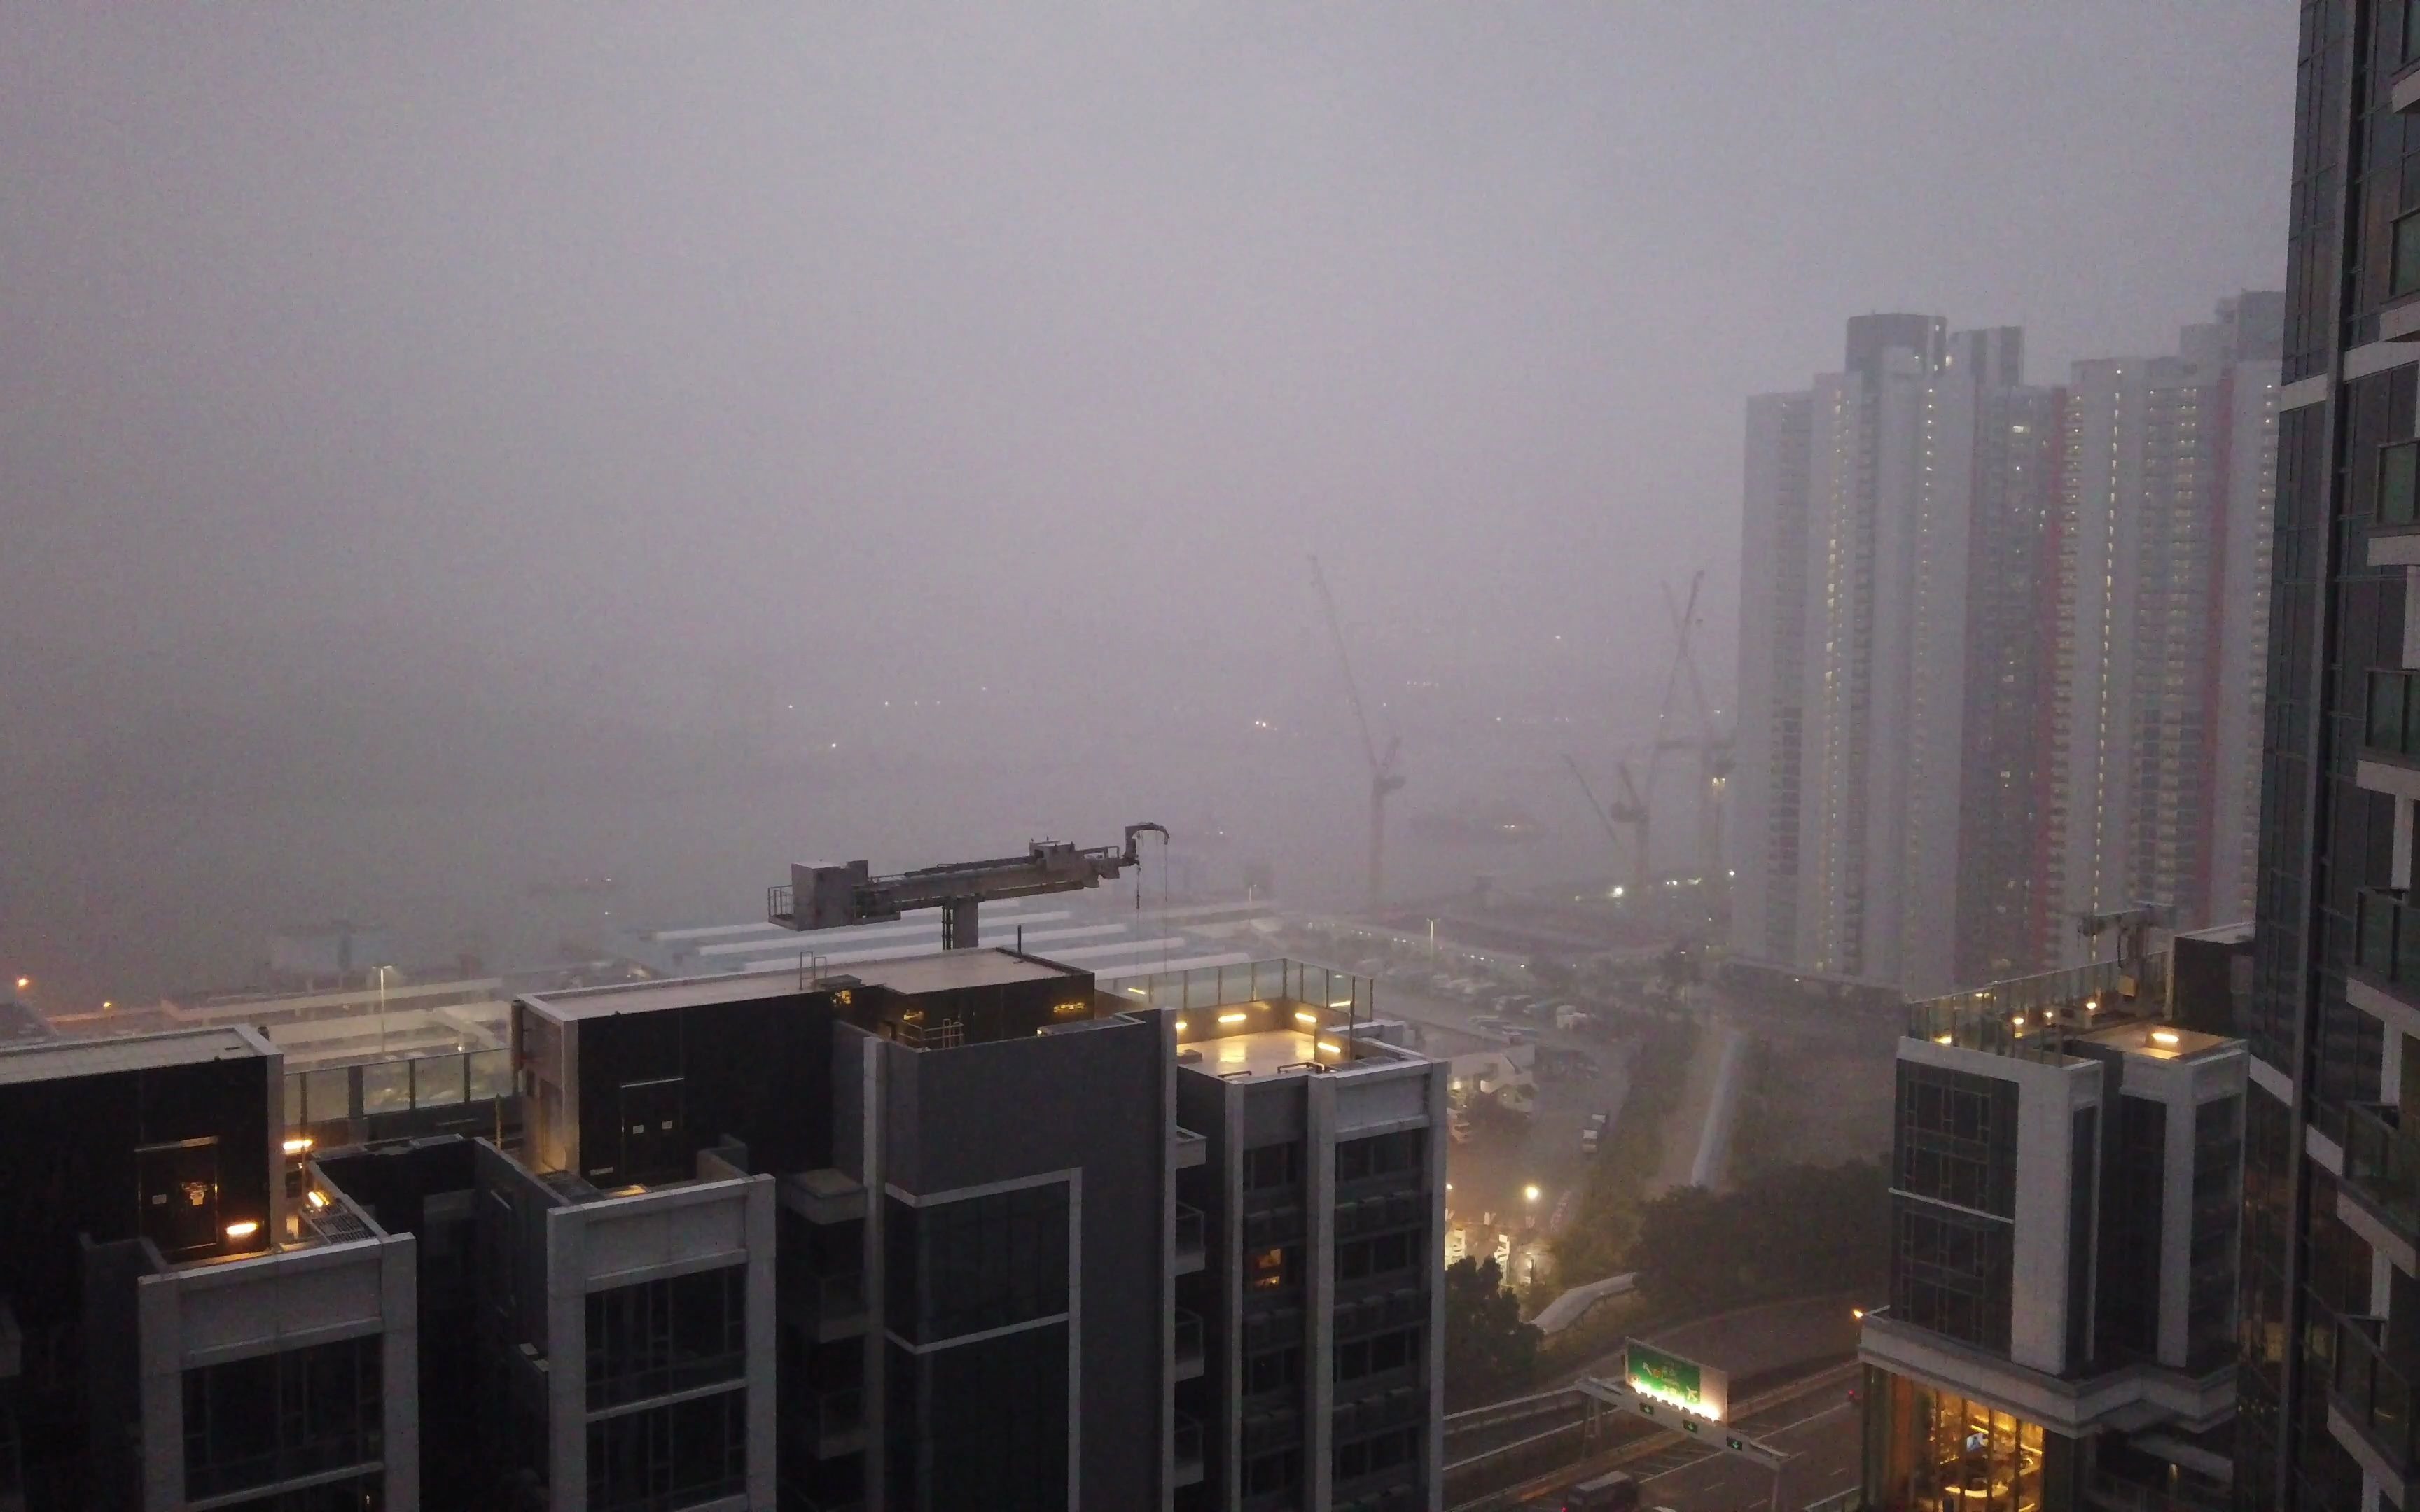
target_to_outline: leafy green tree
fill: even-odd
[[[1482,1402],[1526,1382],[1535,1364],[1540,1336],[1536,1327],[1520,1319],[1518,1298],[1503,1286],[1501,1270],[1492,1256],[1482,1262],[1467,1257],[1448,1267],[1445,1273],[1445,1377],[1449,1398],[1458,1404]]]

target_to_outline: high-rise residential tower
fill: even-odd
[[[1850,322],[1847,368],[1805,392],[1755,397],[1747,409],[1733,951],[1745,964],[1920,996],[2090,958],[2074,918],[2157,903],[2188,929],[2247,914],[2274,446],[2278,294],[2226,300],[2212,324],[2187,328],[2176,355],[2079,363],[2063,388],[2024,383],[2021,332],[2004,329],[1945,335],[1933,317],[1882,315]]]
[[[2282,296],[2257,292],[2221,302],[2212,324],[2186,328],[2176,355],[2079,362],[2061,394],[2058,471],[2051,524],[2053,594],[2043,626],[2050,636],[2051,763],[2033,950],[2040,964],[2080,964],[2091,949],[2071,920],[2149,903],[2169,907],[2187,929],[2242,918],[2251,914],[2251,855],[2274,485],[2276,356]]]
[[[1945,990],[1959,979],[1957,919],[1965,907],[1962,848],[1969,843],[2018,843],[2013,801],[1964,791],[1976,746],[1999,744],[1991,720],[2007,700],[1997,680],[1978,689],[1973,671],[2022,640],[2002,616],[2031,614],[2038,595],[2021,554],[2040,533],[2032,501],[2041,400],[2022,387],[2022,334],[2012,328],[1950,334],[1937,316],[1886,314],[1850,321],[1845,366],[1803,393],[1761,396],[1748,404],[1743,609],[1734,951],[1751,964],[1893,990]]]
[[[2236,1484],[2239,1507],[2412,1507],[2420,1481],[2412,1393],[2420,1374],[2420,933],[2411,903],[2414,805],[2420,798],[2420,730],[2412,697],[2420,656],[2420,545],[2414,499],[2420,440],[2420,16],[2400,0],[2313,0],[2300,7],[2299,72],[2281,378],[2253,983],[2245,1039],[2250,1049]]]

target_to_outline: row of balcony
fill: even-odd
[[[2333,1403],[2398,1472],[2408,1476],[2420,1465],[2420,1436],[2415,1436],[2413,1383],[2386,1357],[2382,1338],[2384,1319],[2350,1317],[2337,1319],[2330,1389]]]
[[[2420,1139],[2400,1127],[2400,1109],[2395,1105],[2353,1104],[2347,1106],[2342,1127],[2344,1181],[2347,1188],[2385,1224],[2406,1239],[2420,1243]]]

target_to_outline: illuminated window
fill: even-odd
[[[1288,1283],[1289,1270],[1287,1250],[1282,1247],[1272,1247],[1253,1252],[1248,1258],[1247,1271],[1250,1287],[1255,1289],[1282,1289]]]

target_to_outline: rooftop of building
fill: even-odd
[[[525,995],[520,999],[554,1018],[566,1021],[785,996],[825,986],[879,987],[908,998],[966,989],[1090,977],[1081,969],[994,947],[946,951],[850,967],[845,977],[815,978],[791,966],[767,971],[721,974]]]
[[[59,1040],[0,1048],[0,1086],[162,1069],[235,1059],[264,1058],[277,1054],[273,1046],[246,1026],[193,1029],[103,1040]]]
[[[2181,1025],[2169,951],[2163,949],[2133,957],[2002,980],[1984,988],[1907,1002],[1907,1039],[2048,1063],[2072,1062],[2074,1048],[2090,1043],[2162,1059],[2188,1059],[2226,1050],[2240,1041]]]
[[[2124,1053],[2164,1060],[2189,1060],[2229,1050],[2240,1041],[2153,1018],[2137,1018],[2111,1024],[2073,1037],[2071,1042],[2098,1044],[2118,1049]]]

